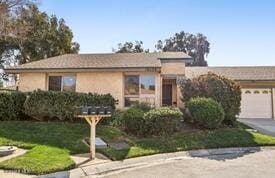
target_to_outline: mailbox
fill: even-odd
[[[104,107],[104,108],[106,116],[107,115],[111,115],[112,113],[112,107],[108,106]]]
[[[88,115],[89,113],[89,108],[85,106],[83,108],[82,106],[81,113],[83,115]]]
[[[90,108],[89,114],[92,115],[96,115],[97,113],[96,108],[93,106],[91,107]]]

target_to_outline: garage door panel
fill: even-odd
[[[272,106],[271,89],[242,89],[241,111],[240,116],[242,118],[272,118]]]

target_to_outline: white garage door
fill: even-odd
[[[271,89],[242,89],[242,93],[241,108],[240,118],[272,118],[272,94]]]

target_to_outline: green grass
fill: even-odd
[[[74,162],[68,157],[72,154],[89,152],[88,147],[82,141],[84,138],[89,136],[89,127],[87,123],[72,123],[50,122],[24,122],[20,121],[4,122],[0,123],[0,145],[13,145],[22,148],[30,149],[27,153],[23,155],[0,163],[0,168],[5,169],[12,169],[26,173],[39,174],[51,173],[56,171],[67,170],[74,167]],[[171,152],[194,149],[209,148],[234,147],[241,146],[245,147],[250,146],[275,145],[275,138],[261,134],[246,131],[246,125],[240,125],[236,128],[224,128],[212,131],[200,130],[184,131],[177,133],[170,137],[165,137],[145,138],[139,139],[132,136],[131,137],[122,132],[118,129],[111,127],[98,125],[97,128],[97,136],[102,137],[106,142],[121,140],[127,141],[132,146],[128,149],[118,150],[111,148],[97,150],[115,160],[167,152]]]
[[[75,124],[56,122],[27,122],[13,121],[11,122],[0,122],[0,145],[11,145],[27,149],[31,149],[26,154],[0,163],[0,168],[7,169],[13,169],[27,173],[37,174],[41,174],[64,170],[74,167],[74,162],[69,158],[70,154],[83,153],[88,152],[88,148],[82,141],[82,139],[89,135],[89,126],[85,123],[73,123]]]
[[[128,149],[117,150],[110,148],[100,150],[114,160],[119,160],[127,158],[135,157],[154,154],[160,153],[164,153],[180,151],[196,149],[213,148],[238,147],[261,146],[270,146],[275,145],[275,137],[265,135],[258,133],[249,132],[241,128],[225,128],[211,131],[198,131],[186,132],[178,133],[168,138],[151,138],[137,139],[134,145]]]

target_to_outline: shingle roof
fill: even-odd
[[[161,67],[160,59],[191,59],[191,57],[184,53],[180,52],[157,52],[153,53],[117,53],[95,54],[68,54],[54,57],[17,66],[8,68],[6,70],[22,70],[29,69],[27,70],[36,69],[86,69],[117,68],[131,68],[154,67]]]
[[[275,80],[275,66],[245,66],[243,67],[186,67],[186,77],[189,78],[193,78],[206,73],[211,72],[230,78],[234,80]]]

